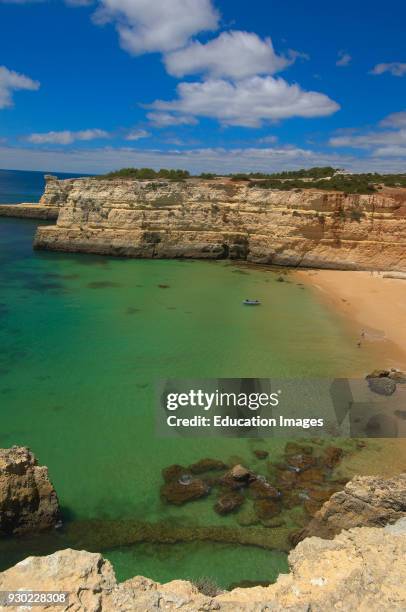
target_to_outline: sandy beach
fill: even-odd
[[[382,355],[384,363],[377,364],[377,367],[391,367],[406,368],[406,280],[384,278],[382,273],[359,271],[314,270],[302,270],[297,273],[302,282],[312,286],[324,301],[345,317],[349,323],[353,325],[356,341],[361,341],[361,347],[368,343],[374,343],[378,347],[382,347]]]

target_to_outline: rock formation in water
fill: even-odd
[[[39,204],[61,208],[56,226],[38,227],[34,246],[39,249],[106,254],[129,257],[162,258],[182,257],[197,258],[230,258],[259,263],[344,269],[374,269],[406,271],[406,209],[403,201],[404,190],[387,190],[371,195],[347,195],[342,193],[311,190],[285,191],[264,189],[225,179],[209,180],[194,179],[176,182],[164,180],[137,180],[89,178],[60,180],[48,176],[45,192]]]
[[[400,611],[406,609],[406,520],[388,528],[357,528],[345,531],[330,541],[314,537],[301,542],[289,556],[290,574],[280,576],[275,584],[267,587],[240,588],[210,596],[204,595],[191,582],[176,580],[163,585],[139,576],[118,584],[112,566],[100,554],[67,549],[45,557],[30,557],[0,574],[0,590],[30,589],[40,591],[69,591],[69,604],[53,609],[77,611],[130,612],[144,612],[152,610],[181,610],[192,612],[213,610],[262,612],[269,609],[273,612],[311,610],[315,612],[328,612],[337,610]]]
[[[46,467],[40,466],[32,452],[28,448],[15,446],[9,449],[0,449],[0,536],[18,535],[45,530],[55,526],[59,517],[59,507],[57,495],[48,477],[48,471]]]
[[[381,526],[392,523],[401,518],[406,516],[406,473],[387,479],[376,476],[357,476],[347,483],[344,489],[334,494],[324,504],[305,528],[292,539],[294,543],[310,536],[318,536],[324,538],[332,538],[343,530],[361,526]]]

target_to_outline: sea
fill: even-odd
[[[251,583],[272,582],[280,572],[288,571],[286,551],[232,543],[194,540],[190,535],[202,527],[231,528],[237,536],[247,529],[235,515],[220,516],[214,512],[215,494],[183,506],[170,506],[161,499],[162,469],[173,464],[187,465],[209,456],[233,464],[237,461],[266,476],[269,464],[253,455],[258,448],[268,451],[271,464],[281,459],[286,439],[183,438],[157,438],[154,427],[155,384],[162,378],[307,377],[337,377],[371,369],[376,363],[367,351],[358,351],[353,333],[340,318],[317,299],[316,294],[287,273],[286,282],[278,282],[280,271],[245,266],[225,261],[131,260],[85,255],[32,251],[32,240],[39,221],[0,217],[0,448],[21,445],[31,447],[41,465],[46,465],[62,506],[63,528],[33,538],[16,538],[0,541],[0,570],[32,554],[46,554],[68,546],[102,552],[112,563],[119,581],[141,574],[162,582],[178,578],[196,580],[208,578],[224,589],[247,580]],[[0,203],[36,202],[44,187],[44,172],[0,171]],[[189,533],[186,543],[169,538],[140,537],[150,527],[168,533],[173,525]],[[262,301],[259,308],[245,308],[241,301],[249,295]]]

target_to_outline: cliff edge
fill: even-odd
[[[66,549],[45,557],[30,557],[0,574],[0,591],[26,589],[41,591],[69,591],[69,602],[61,606],[37,607],[38,610],[54,610],[120,612],[162,610],[204,611],[215,610],[262,612],[266,610],[280,612],[288,610],[295,611],[327,612],[336,610],[383,611],[406,610],[406,588],[404,580],[406,569],[406,523],[403,519],[395,525],[385,528],[357,528],[343,532],[331,541],[313,537],[301,542],[289,556],[290,574],[280,576],[275,584],[268,587],[239,588],[210,597],[202,594],[191,582],[176,580],[163,585],[139,576],[122,583],[117,583],[112,566],[100,554]]]

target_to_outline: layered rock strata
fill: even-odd
[[[191,582],[176,580],[163,585],[139,576],[118,584],[112,566],[99,554],[67,549],[45,557],[30,557],[0,574],[0,591],[10,590],[61,591],[69,593],[69,602],[61,606],[38,607],[37,610],[54,610],[120,612],[144,612],[152,610],[181,610],[193,612],[214,610],[262,612],[269,609],[274,612],[311,610],[315,612],[326,612],[338,610],[381,611],[406,610],[406,587],[404,579],[406,571],[406,524],[401,522],[389,529],[369,528],[355,528],[336,536],[334,540],[325,540],[314,537],[301,542],[289,555],[290,574],[280,576],[275,584],[267,587],[240,588],[208,596],[199,591]]]
[[[0,449],[0,536],[20,535],[45,530],[55,526],[59,518],[59,507],[57,495],[49,479],[47,467],[39,466],[34,454],[26,447],[13,447],[9,449]]]
[[[281,191],[249,187],[247,183],[223,179],[207,181],[194,179],[180,182],[89,178],[61,180],[48,177],[45,192],[39,203],[43,206],[58,206],[60,210],[56,226],[38,228],[35,240],[35,248],[62,251],[95,253],[129,257],[162,258],[184,257],[195,258],[230,258],[270,264],[345,269],[373,269],[406,271],[406,206],[395,190],[371,195],[346,195],[342,193],[310,190],[298,191]]]

